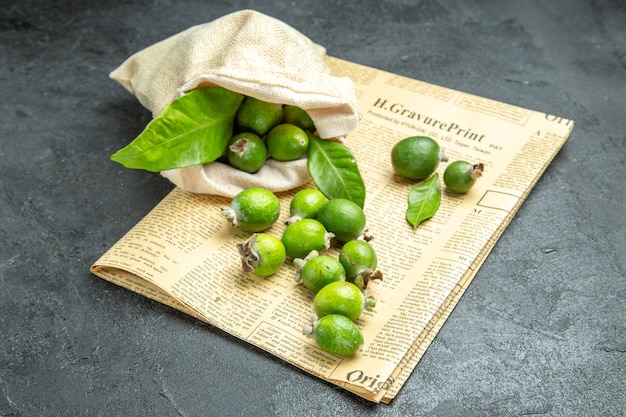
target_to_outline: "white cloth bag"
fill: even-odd
[[[325,49],[285,23],[256,11],[244,10],[227,15],[208,23],[194,26],[138,52],[130,57],[111,73],[110,77],[125,87],[156,117],[170,102],[201,85],[215,85],[269,102],[299,106],[309,113],[322,139],[342,138],[358,126],[357,98],[350,78],[332,76],[324,59]],[[264,187],[275,192],[291,189],[304,184],[310,179],[305,158],[288,162],[268,160],[262,169],[252,175],[219,162],[164,171],[162,175],[179,187],[190,192],[232,197],[245,188]]]

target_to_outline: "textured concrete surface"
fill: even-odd
[[[0,1],[0,416],[302,416],[376,415],[381,416],[623,416],[626,408],[626,284],[625,170],[626,120],[626,5],[620,0],[482,1],[458,0],[384,1],[280,1],[106,0]],[[253,8],[282,19],[326,47],[331,55],[467,92],[573,119],[577,123],[572,135],[519,212],[396,400],[390,405],[374,405],[308,375],[216,329],[90,275],[88,267],[172,188],[158,175],[124,169],[107,158],[141,131],[151,116],[107,74],[132,53],[181,30],[242,8]]]

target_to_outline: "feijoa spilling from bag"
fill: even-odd
[[[331,198],[342,197],[351,190],[357,190],[354,199],[360,201],[364,194],[358,170],[353,162],[347,170],[338,169],[354,158],[341,149],[343,139],[358,126],[358,102],[353,83],[347,76],[333,76],[327,61],[325,48],[282,21],[252,10],[240,10],[207,23],[196,25],[145,48],[129,57],[109,75],[137,98],[140,103],[152,113],[153,121],[131,144],[113,155],[112,159],[128,167],[158,172],[184,191],[232,197],[246,188],[263,186],[273,192],[291,190],[312,181]],[[229,140],[239,133],[258,135],[263,141],[269,157],[259,169],[263,152],[259,147],[244,140],[238,142],[229,156],[226,147]],[[330,169],[334,172],[332,179],[319,179]],[[319,147],[317,141],[337,144]],[[334,187],[348,175],[349,181]]]
[[[155,172],[218,161],[229,164],[235,168],[250,173],[256,173],[272,155],[268,153],[268,143],[280,161],[289,161],[301,158],[308,150],[309,138],[303,129],[291,123],[283,123],[283,104],[270,103],[235,93],[219,87],[204,87],[187,93],[168,105],[162,113],[151,121],[141,134],[132,142],[111,156],[112,160],[120,163],[128,168],[141,169]],[[302,113],[307,114],[301,109],[297,109]]]
[[[320,190],[328,199],[339,198],[347,199],[362,207],[365,199],[365,186],[353,154],[343,142],[323,139],[316,135],[315,126],[306,112],[296,106],[270,103],[229,91],[221,87],[204,87],[189,92],[168,105],[160,115],[154,118],[136,139],[113,155],[111,159],[129,168],[158,172],[215,162],[229,165],[237,170],[254,175],[271,159],[284,163],[305,158],[310,177]]]

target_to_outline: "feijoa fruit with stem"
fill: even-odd
[[[227,147],[226,157],[230,165],[240,170],[250,173],[255,173],[265,164],[268,154],[265,142],[256,134],[248,132],[244,132],[236,135],[231,138]]]
[[[352,356],[360,350],[364,343],[364,339],[360,330],[354,322],[345,316],[337,314],[329,314],[313,322],[312,333],[319,347],[324,351],[330,354],[338,356],[347,357]]]
[[[241,257],[242,265],[242,270],[247,273],[251,273],[260,277],[266,277],[271,275],[278,271],[285,261],[286,255],[285,249],[280,239],[268,233],[254,233],[250,238],[243,243],[237,244],[237,248]]]
[[[312,251],[322,252],[330,247],[331,240],[334,235],[328,232],[322,223],[314,219],[303,219],[287,226],[284,231],[281,239],[285,247],[287,255],[292,258],[304,258]]]
[[[222,214],[232,225],[240,228],[241,230],[249,232],[260,232],[269,228],[276,222],[280,215],[281,208],[279,199],[270,191],[264,188],[257,187],[253,187],[244,190],[237,194],[231,201],[230,206],[221,210]]]
[[[366,222],[366,218],[362,208],[357,204],[350,200],[341,198],[336,198],[328,201],[322,206],[318,212],[316,219],[323,224],[328,231],[334,234],[336,239],[341,242],[347,242],[351,240],[364,237]]]
[[[338,260],[328,255],[319,255],[319,252],[314,250],[304,258],[298,258],[294,259],[294,266],[299,270],[295,281],[300,282],[313,293],[317,293],[327,285],[334,282],[345,281],[346,277],[345,270]]]
[[[468,192],[472,188],[476,181],[484,173],[484,165],[481,163],[473,164],[469,162],[460,160],[450,163],[445,169],[443,177],[444,183],[449,190],[455,193],[463,194]]]
[[[367,242],[363,240],[352,240],[345,243],[342,247],[339,256],[339,260],[346,272],[346,280],[352,282],[360,288],[365,289],[370,280],[383,279],[383,275],[381,271],[377,269],[377,256],[373,247]]]
[[[318,317],[322,317],[331,314],[339,314],[344,316],[353,321],[357,320],[365,309],[370,310],[374,308],[376,304],[376,300],[371,296],[365,293],[353,283],[345,281],[337,281],[326,285],[318,291],[314,299],[314,307]]]
[[[290,224],[296,221],[307,218],[316,218],[317,215],[321,207],[325,204],[327,200],[324,194],[316,188],[306,188],[297,192],[292,199],[290,203],[290,216],[286,223]]]

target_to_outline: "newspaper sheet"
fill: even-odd
[[[571,120],[498,102],[331,57],[327,57],[332,74],[352,78],[359,98],[360,126],[345,141],[357,160],[367,188],[365,207],[368,228],[374,239],[370,242],[378,254],[378,267],[384,274],[384,280],[371,282],[369,289],[378,302],[374,311],[366,311],[357,322],[365,337],[364,349],[351,358],[334,357],[320,350],[313,339],[301,332],[313,313],[313,294],[295,281],[296,270],[290,261],[275,275],[264,279],[242,272],[237,245],[250,235],[231,226],[221,214],[221,208],[229,206],[229,199],[174,190],[91,266],[95,275],[194,316],[267,351],[308,372],[374,402],[389,402],[395,397],[461,297],[491,249],[546,168],[567,139],[574,125]],[[427,135],[438,141],[450,159],[484,163],[485,172],[468,194],[456,195],[442,187],[442,200],[437,214],[414,229],[405,219],[408,192],[416,183],[394,176],[389,154],[396,141],[416,135]],[[297,189],[278,194],[282,205],[281,218],[268,232],[280,237],[289,214],[289,202]],[[441,163],[438,170],[441,177],[447,163]],[[332,247],[329,254],[338,255],[338,247]]]

